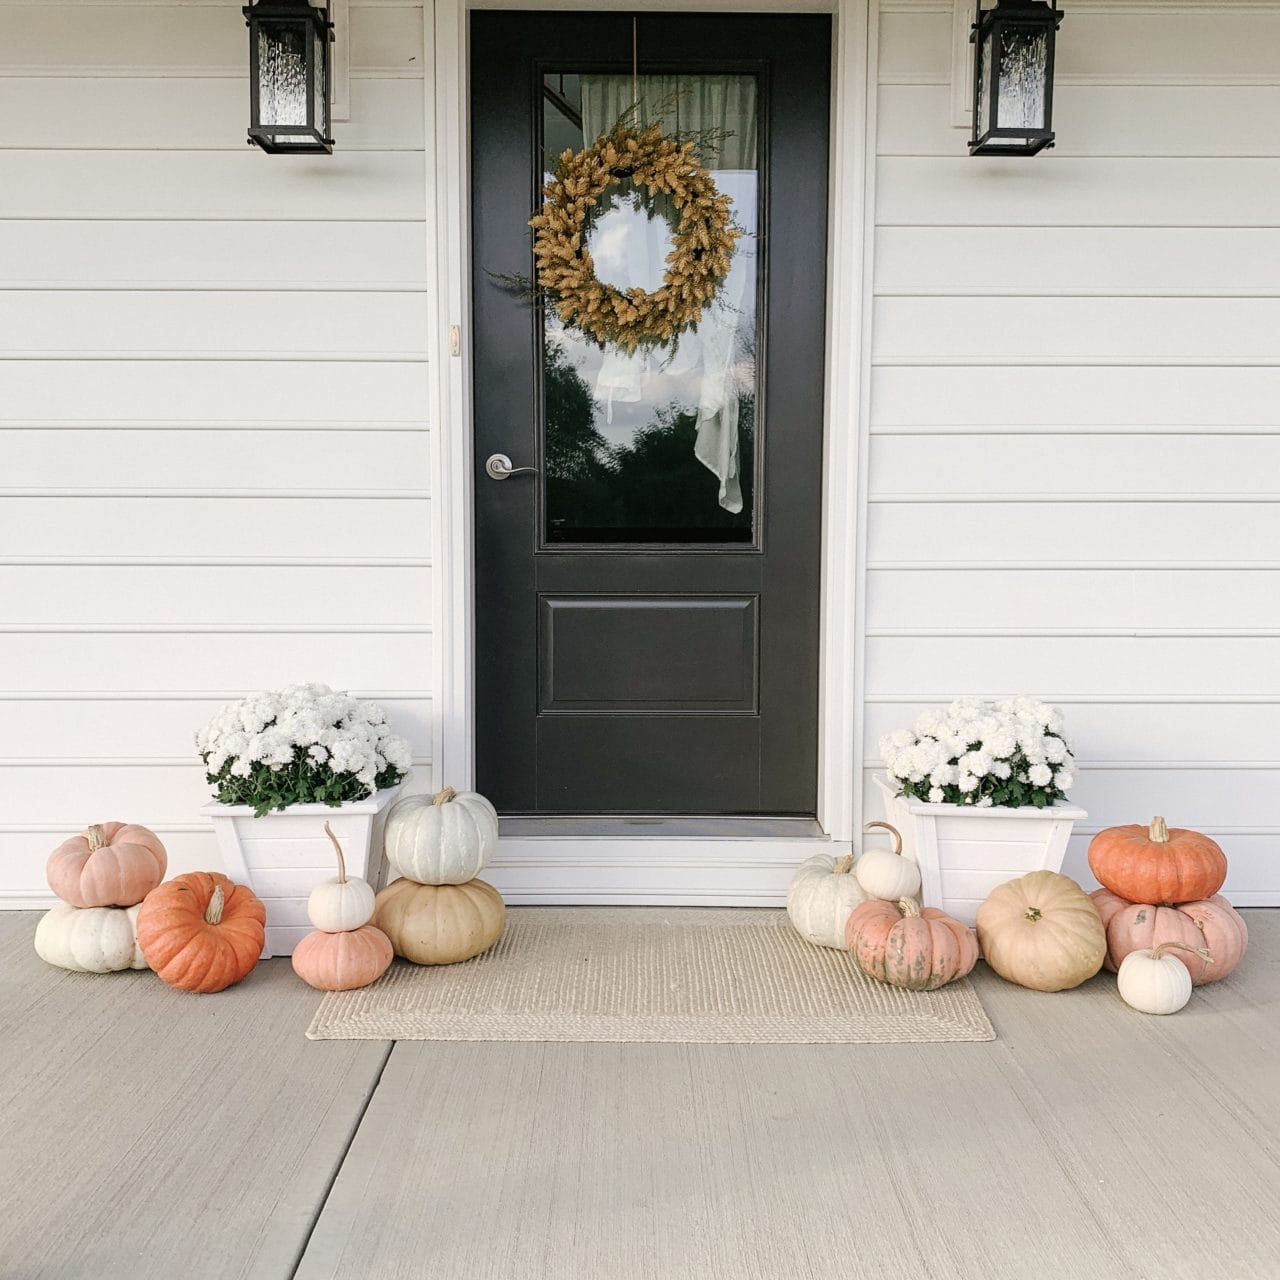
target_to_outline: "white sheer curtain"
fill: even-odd
[[[639,103],[631,75],[581,77],[584,146],[592,143],[634,107],[629,119],[641,127],[660,121],[666,132],[714,136],[714,153],[708,147],[704,156],[721,191],[732,198],[735,222],[743,229],[729,274],[694,331],[681,335],[674,354],[606,350],[596,384],[595,397],[605,405],[612,421],[612,403],[640,402],[647,378],[681,374],[698,375],[695,455],[719,480],[719,505],[734,514],[743,508],[739,468],[739,396],[754,380],[753,361],[741,358],[744,351],[754,353],[757,185],[757,117],[755,77],[738,75],[647,75],[639,78]],[[603,235],[591,246],[599,274],[620,288],[657,288],[669,249],[667,228],[661,219],[631,218],[617,224],[620,236]]]

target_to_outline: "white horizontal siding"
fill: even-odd
[[[1274,119],[1280,108],[1280,4],[1135,5],[1101,0],[1071,7],[1059,37],[1054,150],[1028,161],[968,159],[964,131],[951,125],[952,6],[885,2],[880,29],[876,248],[866,602],[865,760],[875,770],[880,735],[910,723],[922,708],[964,694],[1032,693],[1062,701],[1081,768],[1072,796],[1091,813],[1068,853],[1066,870],[1092,885],[1084,857],[1091,831],[1157,814],[1213,832],[1230,855],[1229,894],[1242,904],[1280,903],[1280,747],[1273,728],[1280,695],[1280,172]]]
[[[433,736],[427,328],[422,5],[352,4],[350,122],[339,122],[334,157],[269,157],[245,145],[247,37],[238,5],[163,3],[3,4],[0,8],[0,664],[0,903],[29,901],[44,891],[44,858],[59,839],[97,817],[139,820],[163,834],[175,872],[220,865],[215,843],[197,811],[209,794],[192,735],[223,701],[259,689],[313,679],[381,700],[414,749],[416,787],[428,785]]]

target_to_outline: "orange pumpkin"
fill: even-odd
[[[1181,950],[1177,953],[1188,969],[1195,986],[1220,980],[1236,968],[1247,949],[1248,935],[1245,921],[1220,894],[1201,901],[1169,906],[1130,902],[1103,888],[1091,895],[1106,928],[1107,945],[1106,968],[1116,972],[1122,961],[1134,951],[1152,949],[1165,944],[1181,944],[1197,954]]]
[[[255,967],[264,946],[265,907],[248,887],[236,884],[220,873],[195,872],[177,877],[154,890],[146,897],[138,917],[138,937],[142,952],[151,968],[169,985],[191,992],[206,993],[218,992],[240,981]]]
[[[1088,864],[1102,886],[1130,902],[1174,904],[1210,898],[1220,890],[1227,875],[1227,860],[1221,848],[1208,836],[1186,829],[1168,827],[1164,818],[1156,816],[1149,826],[1137,824],[1106,828],[1092,839],[1088,852]]]
[[[64,842],[50,855],[47,865],[47,879],[51,888],[62,900],[80,908],[115,906],[128,907],[138,904],[163,880],[167,867],[167,852],[156,834],[140,825],[109,822],[89,826],[85,832]]]
[[[904,898],[897,902],[871,899],[854,909],[846,925],[846,941],[858,965],[868,976],[885,983],[915,991],[931,991],[971,972],[978,958],[978,946],[973,931],[934,907],[921,909],[914,899]]]
[[[388,968],[393,957],[391,942],[385,933],[370,924],[354,930],[338,932],[315,931],[305,936],[296,946],[292,955],[292,965],[299,977],[316,989],[328,991],[350,990],[366,986],[378,979]]]

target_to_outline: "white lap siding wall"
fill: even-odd
[[[313,679],[379,698],[415,746],[417,787],[431,783],[431,586],[422,7],[401,3],[351,4],[351,110],[333,157],[270,157],[245,145],[247,34],[237,3],[5,3],[0,18],[0,905],[24,905],[43,895],[46,852],[68,831],[104,818],[140,821],[162,833],[176,871],[220,865],[214,840],[196,812],[208,794],[190,735],[220,700],[262,687]]]
[[[1085,880],[1089,832],[1156,814],[1215,834],[1232,859],[1227,889],[1237,904],[1280,903],[1280,137],[1280,5],[1220,0],[1200,4],[1107,0],[1069,1],[1058,44],[1057,148],[1032,160],[966,158],[963,131],[950,126],[951,3],[885,0],[880,13],[876,258],[867,558],[866,756],[874,769],[878,736],[955,693],[1032,692],[1064,705],[1082,765],[1074,798],[1091,813],[1065,868]]]

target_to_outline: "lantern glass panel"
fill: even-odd
[[[327,137],[329,131],[328,104],[326,100],[328,39],[327,32],[322,32],[313,26],[311,30],[312,50],[315,70],[313,91],[314,103],[314,127],[322,136]]]
[[[1045,127],[1048,54],[1048,34],[1043,26],[1031,28],[1015,24],[999,24],[993,34],[999,45],[997,114],[996,127],[1002,129],[1041,129]]]
[[[259,123],[265,127],[277,125],[306,127],[307,123],[307,104],[306,45],[309,23],[286,23],[264,22],[258,29],[259,96]],[[277,142],[287,141],[285,137],[277,135]],[[296,141],[305,143],[308,139],[299,137]]]

